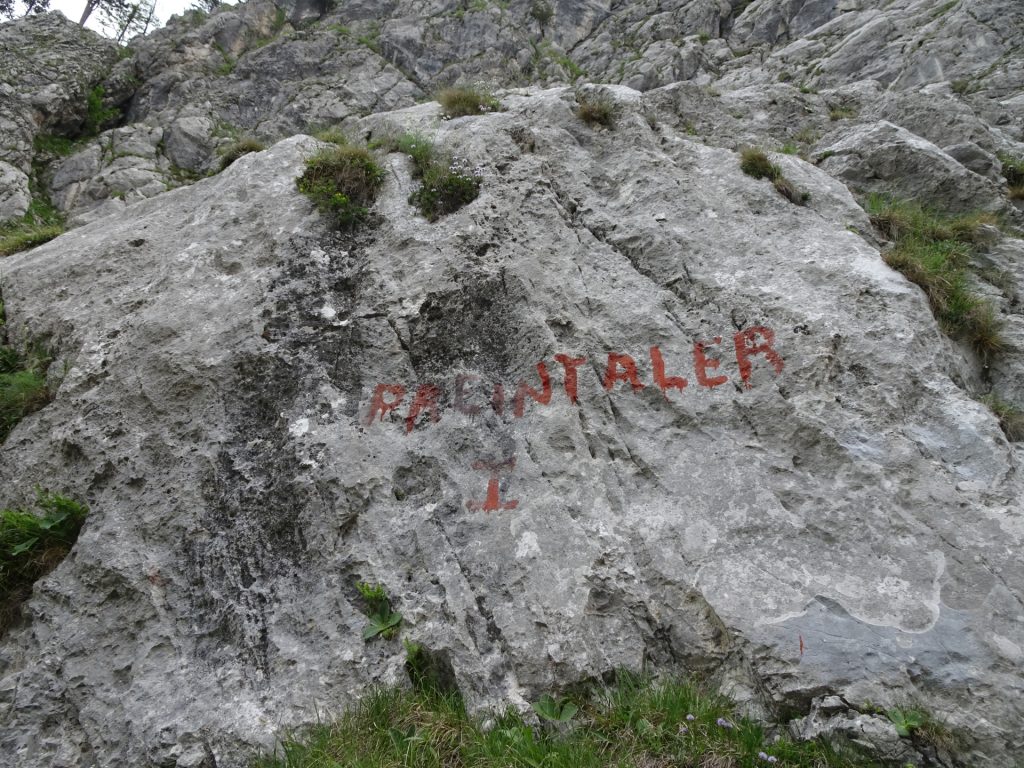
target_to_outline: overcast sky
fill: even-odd
[[[156,14],[162,25],[172,16],[180,14],[192,5],[192,0],[156,0]],[[77,22],[85,7],[85,0],[50,0],[50,10],[59,10],[68,18]],[[102,33],[99,23],[98,12],[94,11],[87,23],[86,26]],[[227,4],[234,4],[232,1]]]

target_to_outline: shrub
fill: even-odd
[[[546,27],[552,19],[554,15],[554,9],[552,5],[545,0],[534,0],[530,9],[530,15],[537,20],[541,27]]]
[[[85,506],[68,498],[39,490],[37,494],[36,506],[42,515],[19,509],[0,509],[0,635],[18,615],[20,604],[30,596],[33,583],[56,567],[64,558],[75,543],[88,511]]]
[[[1024,158],[1019,158],[1003,153],[999,153],[998,157],[1002,165],[1002,173],[1008,184],[1008,194],[1011,199],[1024,199]]]
[[[482,168],[471,168],[465,160],[453,157],[448,153],[440,150],[426,137],[416,134],[406,134],[391,141],[391,148],[408,155],[413,160],[413,176],[421,181],[420,187],[411,194],[409,202],[417,207],[428,220],[435,221],[442,216],[453,212],[476,199],[479,193],[483,174]]]
[[[354,228],[364,221],[384,179],[384,171],[378,164],[370,151],[365,148],[345,145],[320,150],[306,162],[306,168],[302,176],[297,179],[298,189],[311,198],[318,210],[332,218],[338,227]]]
[[[810,194],[800,190],[782,174],[781,170],[777,165],[773,164],[764,152],[758,148],[752,147],[746,147],[741,150],[741,156],[740,167],[743,172],[756,179],[769,179],[780,194],[796,205],[804,205],[810,198]]]
[[[576,112],[577,117],[590,125],[600,125],[610,128],[614,128],[615,118],[615,110],[614,103],[606,97],[601,96],[596,97],[579,96]]]
[[[981,239],[981,225],[994,223],[994,216],[982,213],[945,217],[915,204],[873,194],[868,199],[865,207],[874,225],[895,245],[883,255],[886,262],[924,290],[934,313],[944,331],[949,335],[966,340],[984,360],[1004,347],[995,313],[991,304],[974,293],[969,284],[968,265],[975,246]]]
[[[105,89],[101,86],[95,86],[87,96],[87,112],[84,127],[84,136],[96,136],[106,124],[121,113],[116,109],[104,107]]]
[[[244,155],[250,153],[263,151],[265,147],[262,143],[255,139],[250,137],[244,137],[230,144],[221,155],[220,170],[223,171],[239,158]]]
[[[445,118],[455,118],[463,116],[478,115],[499,110],[501,105],[490,93],[468,87],[451,87],[438,92],[437,100],[443,108]]]

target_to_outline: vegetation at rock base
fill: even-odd
[[[483,174],[482,168],[473,168],[464,159],[456,157],[438,147],[429,139],[419,134],[405,134],[383,140],[378,143],[389,151],[397,151],[408,155],[413,160],[413,177],[422,183],[409,197],[410,204],[415,205],[428,220],[435,221],[444,215],[452,213],[476,199],[479,193]]]
[[[0,634],[2,634],[18,615],[20,605],[30,596],[33,583],[56,567],[64,558],[75,543],[88,511],[85,506],[71,499],[39,490],[35,504],[39,514],[21,509],[0,509]]]
[[[5,256],[38,246],[62,234],[64,230],[63,217],[44,197],[34,197],[25,215],[20,219],[0,225],[0,256]]]
[[[256,768],[298,768],[360,766],[368,768],[400,766],[488,768],[511,766],[555,768],[636,768],[652,766],[710,766],[725,768],[753,768],[773,765],[812,768],[848,768],[880,765],[844,744],[821,741],[798,742],[768,733],[763,726],[739,716],[731,700],[683,680],[654,681],[621,672],[615,687],[594,689],[588,694],[559,700],[547,695],[533,705],[542,723],[532,726],[524,716],[510,710],[483,718],[468,717],[460,697],[421,690],[379,689],[368,695],[354,710],[281,744],[280,757],[257,760]]]
[[[220,167],[222,171],[228,167],[236,160],[245,154],[262,151],[266,148],[262,143],[251,137],[242,137],[227,147],[221,156]]]
[[[978,213],[949,217],[930,211],[915,203],[897,200],[880,195],[871,195],[864,206],[873,223],[895,245],[883,255],[887,264],[902,273],[925,291],[932,309],[944,332],[952,337],[965,340],[985,359],[1004,348],[999,322],[991,303],[977,295],[970,285],[969,262],[980,237],[980,227],[985,224],[995,224],[995,217],[989,214]]]
[[[446,118],[455,118],[463,116],[478,115],[499,110],[501,105],[491,94],[485,91],[469,87],[452,87],[440,91],[437,96],[437,101],[441,104]]]
[[[599,125],[613,129],[615,121],[615,112],[614,103],[606,97],[596,96],[579,96],[576,112],[577,117],[590,125]]]
[[[993,394],[989,394],[980,399],[990,409],[997,418],[1002,429],[1009,441],[1016,442],[1024,441],[1024,411]]]
[[[338,227],[353,228],[364,222],[384,180],[384,172],[370,151],[363,147],[344,145],[322,149],[306,161],[306,170],[297,180],[298,189],[309,197],[320,211],[331,218]]]
[[[1003,153],[999,153],[998,157],[1002,165],[1002,173],[1008,184],[1008,194],[1011,199],[1024,199],[1024,158],[1019,158]]]
[[[4,343],[0,343],[0,444],[4,441],[19,421],[27,415],[43,407],[50,400],[44,372],[49,364],[49,357],[37,346],[30,347],[22,352]],[[0,341],[6,342],[6,321],[3,303],[0,300]]]
[[[107,123],[121,114],[117,109],[109,108],[104,105],[105,92],[103,86],[96,86],[89,93],[87,97],[87,108],[86,117],[83,128],[83,136],[95,136],[103,130]]]
[[[763,151],[754,147],[746,147],[741,150],[740,168],[743,172],[756,179],[767,179],[771,181],[778,192],[796,205],[804,205],[810,198],[810,194],[800,190],[782,174],[781,170],[777,165],[773,164]]]

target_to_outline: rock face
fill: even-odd
[[[250,5],[181,19],[142,41],[104,77],[109,101],[126,104],[126,118],[41,174],[57,204],[84,223],[48,244],[3,260],[3,301],[12,333],[51,346],[54,401],[20,423],[0,449],[0,505],[21,502],[37,484],[87,500],[92,513],[70,557],[37,584],[23,623],[0,640],[0,763],[13,766],[239,768],[285,729],[350,705],[371,686],[405,679],[400,641],[365,641],[356,581],[381,583],[404,618],[402,634],[448,661],[471,708],[512,704],[623,667],[705,673],[754,712],[800,718],[801,734],[847,732],[899,760],[919,760],[886,722],[856,709],[914,698],[967,737],[957,764],[1004,767],[1024,750],[1024,510],[1019,451],[976,395],[1024,398],[1021,241],[995,232],[979,271],[1005,325],[1007,348],[989,367],[941,333],[922,291],[885,265],[871,223],[843,181],[875,183],[890,154],[848,173],[882,132],[907,146],[913,188],[970,207],[950,178],[970,180],[975,207],[1000,207],[1011,231],[1020,213],[1003,199],[998,153],[1019,150],[1020,126],[992,116],[1018,114],[1019,62],[1007,54],[1017,3],[975,3],[970,11],[937,3],[906,3],[757,1],[735,17],[729,3],[591,4],[557,3],[552,23],[527,22],[529,4],[425,15],[418,4],[351,3],[318,23],[307,6]],[[480,197],[431,224],[407,202],[416,184],[404,154],[382,155],[388,177],[366,228],[333,233],[294,184],[317,140],[297,134],[189,186],[161,191],[215,164],[228,109],[235,129],[271,139],[334,119],[360,140],[418,130],[484,171]],[[605,49],[623,84],[505,88],[500,112],[444,121],[437,103],[413,103],[436,85],[462,75],[493,75],[517,62],[517,36],[596,57]],[[737,146],[751,142],[828,155],[818,165],[784,153],[771,157],[810,199],[800,207],[740,171]],[[575,116],[578,100],[598,96],[615,103],[615,129],[592,128]],[[820,60],[823,91],[777,81],[774,67]],[[938,19],[915,54],[896,62],[892,41],[919,17]],[[965,98],[925,64],[941,65],[979,87]],[[515,78],[554,77],[558,47]],[[739,42],[760,47],[725,64],[721,52]],[[952,32],[985,25],[970,47]],[[620,48],[629,35],[644,45],[639,58]],[[946,120],[926,120],[933,105],[950,105]],[[16,36],[33,19],[0,28]]]

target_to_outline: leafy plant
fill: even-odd
[[[228,167],[236,160],[245,154],[262,151],[266,148],[261,142],[251,137],[244,137],[230,144],[223,152],[221,156],[220,169],[222,171]]]
[[[445,118],[455,118],[463,116],[478,115],[499,110],[501,105],[489,92],[469,87],[452,87],[440,91],[437,96],[437,100],[443,108]]]
[[[898,735],[904,738],[908,738],[914,730],[920,727],[924,722],[922,714],[918,710],[909,709],[893,708],[886,711],[886,715],[896,728]]]
[[[327,148],[319,151],[308,160],[303,175],[297,179],[297,188],[309,197],[321,212],[331,217],[338,227],[355,228],[366,220],[368,213],[385,178],[384,171],[367,148],[346,145]]]
[[[1002,350],[1004,345],[993,306],[974,292],[969,281],[968,266],[976,244],[981,240],[981,225],[996,223],[991,214],[979,213],[947,217],[916,204],[879,195],[870,195],[864,206],[874,224],[884,236],[893,241],[893,247],[883,254],[885,261],[925,291],[934,314],[946,334],[968,341],[979,355],[986,358]]]
[[[363,640],[367,641],[379,635],[384,639],[391,639],[397,636],[399,627],[402,621],[402,616],[392,610],[389,599],[382,585],[372,585],[365,582],[358,582],[356,586],[357,590],[367,606],[367,613],[370,623],[363,629]]]
[[[609,98],[602,96],[579,96],[576,112],[577,117],[590,125],[601,125],[608,128],[613,128],[615,121],[615,105]]]
[[[74,545],[88,511],[85,506],[69,498],[37,489],[36,507],[41,514],[19,509],[0,509],[0,634],[6,629],[17,615],[19,606],[31,593],[32,584],[59,564]]]
[[[566,700],[556,700],[548,694],[544,694],[538,702],[532,704],[533,710],[544,720],[559,723],[568,723],[573,719],[579,710],[578,706],[570,701]]]

